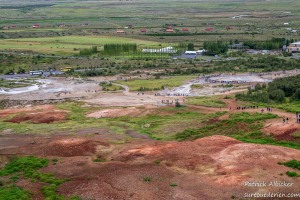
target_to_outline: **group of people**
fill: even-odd
[[[188,94],[180,93],[176,93],[172,94],[168,93],[167,96],[190,96]]]
[[[271,107],[267,107],[267,111],[270,112],[272,112],[273,109]],[[261,113],[264,113],[264,109],[261,109]]]
[[[255,109],[258,109],[258,106],[241,106],[243,107],[239,106],[238,105],[237,110]],[[272,108],[271,107],[267,107],[266,109],[268,112],[272,112]],[[263,112],[265,111],[262,107],[261,112],[261,113],[265,113]],[[299,116],[299,124],[300,122],[300,114]],[[230,109],[231,111],[231,106]]]
[[[283,117],[283,123],[288,123],[289,119],[288,117]]]
[[[161,103],[166,104],[173,104],[173,99],[172,101],[170,100],[162,100]]]
[[[237,107],[237,110],[242,110],[251,109],[255,109],[259,107],[257,106],[246,106],[242,107]]]
[[[89,93],[94,93],[92,92],[97,93],[97,90],[87,90],[84,92]]]
[[[169,105],[173,105],[175,103],[181,101],[178,99],[174,99],[176,100],[161,100],[161,102],[157,101],[157,104],[161,103],[164,104]],[[182,101],[183,102],[185,102],[184,98]]]

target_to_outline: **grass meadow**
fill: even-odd
[[[125,85],[129,87],[130,91],[138,91],[142,88],[144,88],[145,91],[150,90],[160,90],[165,87],[171,87],[169,88],[176,87],[177,87],[183,84],[189,80],[196,78],[196,76],[174,76],[172,77],[163,78],[157,79],[138,79],[123,81],[117,81],[117,83]]]
[[[100,51],[105,44],[116,43],[136,43],[139,49],[146,47],[158,48],[162,45],[166,45],[167,44],[157,42],[137,39],[120,37],[108,36],[61,36],[63,37],[35,38],[11,39],[3,40],[1,41],[0,50],[12,50],[27,51],[31,51],[39,53],[54,54],[67,54],[71,55],[79,52],[73,49],[89,48],[92,46],[97,46]]]

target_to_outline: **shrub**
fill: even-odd
[[[143,180],[145,182],[151,182],[152,180],[152,178],[150,177],[144,177]]]
[[[181,105],[177,100],[175,103],[175,107],[181,107]]]
[[[11,200],[15,199],[20,200],[26,200],[31,199],[29,193],[27,191],[15,186],[12,186],[8,187],[0,187],[0,199],[3,200]]]
[[[298,173],[294,172],[287,171],[287,173],[286,171],[287,176],[292,177],[300,177],[300,175]]]
[[[283,165],[287,167],[290,167],[291,168],[300,170],[300,161],[294,160],[289,160],[291,161],[280,163],[282,162],[277,163],[280,165]]]

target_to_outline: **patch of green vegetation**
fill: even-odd
[[[148,177],[144,177],[143,180],[144,182],[148,182],[148,183],[152,181],[152,178],[147,176]]]
[[[106,162],[106,159],[99,157],[97,157],[97,158],[92,161],[94,162]]]
[[[291,160],[287,162],[280,162],[277,164],[282,165],[283,165],[287,167],[290,167],[291,168],[300,170],[300,161],[295,160]]]
[[[281,104],[274,104],[273,106],[276,108],[281,109],[288,112],[296,113],[296,112],[300,113],[300,102],[298,101],[292,101],[294,102],[290,102]]]
[[[217,135],[223,135],[231,137],[244,142],[250,143],[265,144],[269,144],[288,147],[291,148],[300,149],[300,144],[294,142],[288,141],[279,141],[269,136],[264,135],[260,130],[263,128],[263,122],[268,119],[275,118],[279,116],[269,113],[265,114],[257,113],[252,114],[244,112],[242,113],[231,114],[229,119],[220,121],[212,124],[208,124],[205,126],[199,128],[187,129],[181,132],[176,134],[175,137],[178,140],[187,140],[200,138],[208,136]]]
[[[41,168],[47,166],[49,162],[47,159],[38,158],[31,156],[27,157],[21,157],[13,159],[13,160],[4,167],[4,169],[0,170],[0,176],[4,176],[18,172],[31,172]]]
[[[51,160],[53,165],[56,165],[58,161],[58,159],[54,158],[56,159],[53,159]]]
[[[195,84],[191,85],[191,88],[194,89],[200,89],[204,88],[204,86],[200,84]]]
[[[13,186],[0,187],[0,200],[26,200],[31,199],[30,197],[30,193],[27,191],[18,187],[13,185]]]
[[[183,84],[187,81],[192,79],[196,77],[197,76],[176,76],[172,77],[156,79],[149,79],[145,80],[139,79],[123,81],[118,81],[116,82],[129,87],[131,91],[143,91],[160,90],[166,87],[177,87]]]
[[[156,160],[153,162],[157,165],[159,165],[161,162],[161,160]]]
[[[103,91],[116,91],[123,90],[123,86],[122,88],[121,86],[106,82],[102,82],[99,84],[103,89]]]
[[[125,122],[132,128],[138,131],[139,133],[147,135],[154,139],[161,140],[173,140],[175,134],[182,131],[187,128],[196,128],[202,126],[202,122],[215,117],[223,115],[225,113],[217,113],[209,115],[210,114],[205,114],[192,111],[187,107],[170,107],[168,108],[161,108],[156,115],[148,115],[134,118],[126,117],[119,118],[119,120]]]
[[[299,174],[295,172],[288,171],[286,172],[287,176],[292,177],[300,177],[300,175]]]
[[[220,99],[223,97],[219,96],[214,96],[208,97],[204,96],[206,97],[188,97],[187,100],[187,104],[194,105],[204,106],[209,107],[214,107],[223,108],[227,105]]]
[[[35,182],[38,181],[49,184],[47,185],[42,187],[42,191],[45,197],[45,199],[65,199],[65,197],[61,195],[56,194],[56,190],[58,186],[65,182],[66,180],[56,178],[53,174],[42,173],[36,170],[48,166],[49,162],[49,160],[44,158],[38,158],[31,156],[27,156],[29,157],[19,157],[12,159],[10,163],[6,164],[4,168],[0,170],[0,176],[5,176],[17,173],[21,173],[24,177],[25,178],[30,179]],[[25,196],[26,193],[19,189],[14,187],[6,190],[4,192],[9,194],[10,193],[16,193],[16,195],[21,195]],[[13,181],[17,181],[20,178],[16,179],[14,178],[15,180]],[[12,176],[16,178],[16,175]]]
[[[12,182],[17,182],[19,180],[19,176],[14,176],[10,177],[10,180],[14,181]]]
[[[171,183],[170,186],[172,187],[176,187],[179,186],[175,183]]]

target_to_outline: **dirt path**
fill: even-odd
[[[293,133],[298,132],[300,131],[300,125],[297,121],[296,114],[277,109],[272,108],[272,111],[268,111],[267,108],[263,108],[261,107],[253,109],[239,110],[237,110],[237,107],[240,106],[239,102],[238,102],[234,99],[223,99],[223,102],[225,102],[227,106],[227,111],[230,112],[226,115],[220,118],[224,119],[228,118],[230,113],[236,113],[243,112],[256,113],[254,112],[263,113],[271,113],[279,116],[278,118],[272,119],[266,121],[262,130],[265,134],[269,135],[273,135],[276,139],[283,140],[295,140],[300,142],[300,139],[295,139],[292,135]],[[212,111],[216,111],[219,109],[217,108],[214,109],[210,108],[207,110]]]
[[[229,119],[230,114],[235,113],[247,112],[248,113],[262,113],[262,109],[264,113],[270,113],[274,114],[278,116],[278,118],[272,119],[266,121],[262,130],[265,134],[274,136],[276,139],[283,140],[292,140],[300,142],[300,139],[293,137],[292,133],[300,132],[300,124],[296,120],[296,114],[287,112],[282,110],[272,108],[272,111],[267,111],[267,108],[263,107],[264,108],[260,107],[253,109],[238,110],[237,107],[241,106],[239,102],[234,99],[224,99],[225,95],[224,95],[222,100],[227,106],[224,108],[208,107],[204,106],[186,105],[187,106],[196,109],[206,114],[211,114],[217,112],[227,111],[228,113],[218,118],[220,120],[224,120]],[[284,120],[282,120],[285,119],[285,123]]]

